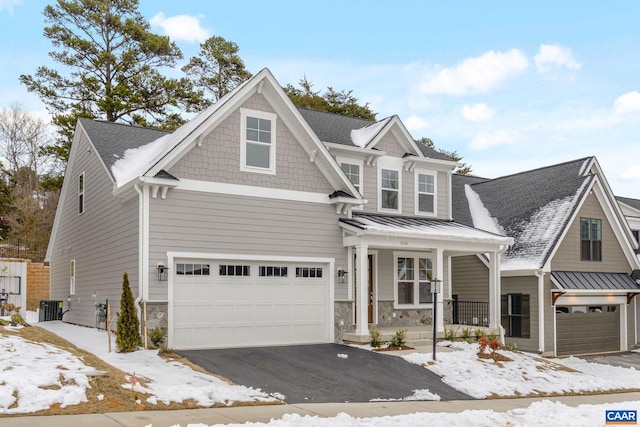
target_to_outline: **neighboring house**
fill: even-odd
[[[625,217],[634,237],[637,243],[640,244],[640,200],[626,197],[615,196]]]
[[[451,302],[453,294],[461,294],[480,277],[456,276],[453,266],[470,258],[483,266],[480,283],[484,298],[470,323],[498,329],[500,322],[500,256],[514,239],[452,221],[452,173],[459,164],[415,141],[397,116],[373,122],[296,108],[266,68],[173,133],[84,119],[78,121],[47,255],[51,268],[51,299],[65,301],[65,321],[92,326],[96,325],[96,305],[109,301],[117,312],[123,273],[127,272],[136,300],[147,308],[139,312],[148,328],[167,327],[169,348],[179,349],[337,342],[345,335],[362,342],[369,340],[369,325],[396,327],[433,324],[431,283],[442,283],[436,327],[440,333],[460,314]]]
[[[637,281],[640,265],[635,254],[638,243],[624,218],[632,214],[632,205],[619,207],[596,159],[590,157],[494,179],[486,179],[456,175],[453,179],[453,211],[455,221],[512,237],[515,243],[501,256],[501,315],[506,341],[517,344],[520,349],[554,355],[626,350],[637,343],[638,299],[640,288]],[[458,275],[486,275],[483,257],[454,258],[452,267],[454,284]],[[477,299],[478,287],[458,288],[457,298]]]

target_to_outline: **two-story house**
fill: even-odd
[[[510,236],[515,241],[501,257],[501,323],[505,330],[505,341],[517,344],[520,349],[551,355],[562,355],[626,350],[637,343],[639,276],[640,265],[635,254],[637,243],[596,159],[589,157],[494,179],[454,176],[454,219],[463,223]],[[475,256],[456,259],[453,268],[453,282],[459,284],[457,297],[467,300],[478,299],[478,285],[466,287],[457,280],[457,275],[486,275],[486,268]]]
[[[513,238],[453,221],[452,173],[459,164],[415,142],[397,116],[372,122],[296,108],[266,68],[173,133],[80,118],[76,130],[47,255],[51,268],[51,298],[66,301],[64,321],[95,326],[96,305],[107,300],[117,312],[123,273],[127,272],[144,325],[167,327],[169,347],[183,349],[335,342],[347,331],[352,339],[368,342],[370,325],[397,327],[433,324],[442,332],[453,311],[448,308],[456,287],[455,260],[475,257],[487,269],[480,284],[486,289],[481,324],[498,329],[500,324],[500,256],[513,242]],[[432,282],[441,285],[438,316],[433,320]]]

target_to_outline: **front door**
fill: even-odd
[[[373,255],[368,255],[368,323],[373,323],[373,317],[374,291],[373,293],[374,285],[373,286],[374,279],[374,270]]]

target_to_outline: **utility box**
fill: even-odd
[[[39,307],[39,322],[62,320],[63,305],[63,301],[49,300],[41,300]]]

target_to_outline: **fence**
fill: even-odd
[[[481,326],[488,327],[489,325],[489,302],[463,301],[453,300],[453,324]]]
[[[48,242],[39,242],[18,238],[10,238],[6,239],[0,240],[0,258],[6,258],[29,259],[33,262],[43,262],[46,254],[47,246]]]

